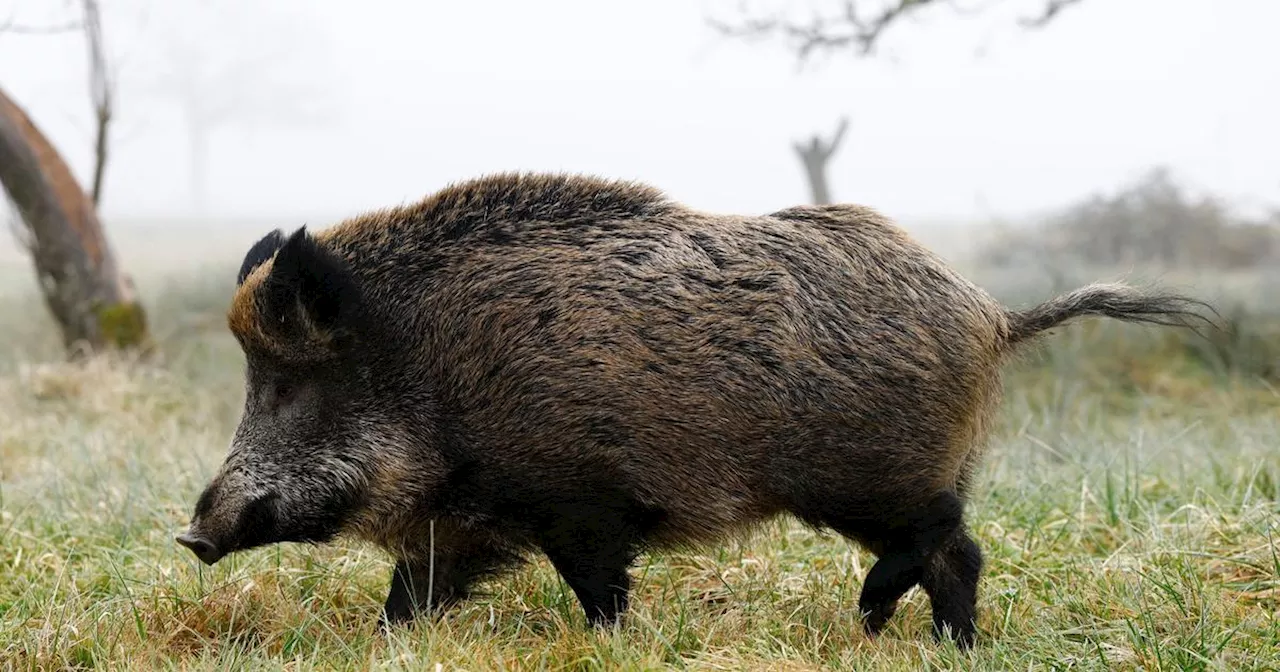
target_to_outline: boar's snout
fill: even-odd
[[[224,554],[214,543],[206,539],[196,535],[188,531],[176,537],[176,541],[183,546],[191,550],[201,561],[210,566],[214,565]]]
[[[201,494],[188,529],[175,538],[176,542],[190,550],[204,563],[211,566],[228,554],[252,548],[280,540],[276,508],[279,497],[275,492],[251,493],[238,476],[233,474],[230,478],[220,475]]]

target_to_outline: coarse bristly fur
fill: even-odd
[[[612,623],[627,606],[629,564],[645,549],[710,544],[783,512],[861,543],[879,557],[864,582],[859,604],[869,633],[881,630],[903,593],[919,583],[931,600],[935,631],[972,645],[982,553],[964,530],[963,507],[1000,389],[1000,367],[1017,344],[1078,315],[1100,315],[1136,321],[1186,322],[1197,301],[1113,285],[1091,285],[1023,312],[1008,311],[881,215],[859,205],[798,206],[763,216],[716,215],[688,209],[643,184],[564,175],[500,174],[450,186],[414,204],[359,216],[316,234],[272,232],[247,253],[227,318],[248,362],[246,407],[222,469],[199,498],[190,530],[179,539],[210,565],[228,553],[282,541],[324,542],[343,532],[375,542],[397,558],[383,619],[390,624],[463,598],[477,581],[511,568],[534,549],[546,555],[576,594],[592,624]]]

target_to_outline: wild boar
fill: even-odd
[[[1000,368],[1018,346],[1045,330],[1083,314],[1167,324],[1186,324],[1199,301],[1117,285],[1091,285],[1024,311],[1009,311],[876,211],[853,205],[795,207],[759,217],[698,212],[643,184],[569,175],[512,173],[452,185],[416,203],[357,216],[320,232],[271,233],[251,247],[242,264],[227,321],[247,360],[245,409],[221,469],[199,497],[189,530],[177,539],[210,566],[229,553],[278,542],[327,542],[342,533],[384,547],[396,561],[381,622],[406,622],[423,608],[455,604],[476,584],[541,551],[575,593],[591,625],[612,624],[627,607],[630,563],[643,551],[713,544],[781,513],[844,536],[877,555],[858,600],[867,632],[880,632],[904,593],[919,583],[930,599],[935,633],[972,645],[982,554],[964,528],[964,503],[1001,390]]]

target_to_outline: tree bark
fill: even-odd
[[[138,301],[131,280],[120,270],[92,203],[56,150],[20,107],[0,89],[0,183],[16,207],[25,227],[41,291],[61,330],[65,346],[72,357],[107,349],[147,348],[151,344],[144,311]]]

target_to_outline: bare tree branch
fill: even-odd
[[[16,24],[13,18],[11,17],[0,24],[0,33],[27,34],[36,34],[40,35],[72,32],[80,30],[83,26],[81,22],[77,21],[72,21],[64,23],[45,26],[31,26]]]
[[[858,0],[833,0],[831,13],[816,15],[807,22],[791,20],[778,15],[771,17],[747,17],[733,23],[711,18],[706,21],[711,27],[726,37],[753,40],[780,38],[786,41],[802,63],[816,53],[848,50],[861,57],[872,53],[886,30],[930,6],[945,5],[960,14],[973,14],[976,10],[964,8],[949,0],[897,0],[866,16]],[[1083,0],[1041,0],[1044,4],[1042,10],[1034,16],[1021,19],[1018,23],[1027,28],[1041,28],[1057,18],[1062,10]]]
[[[1018,22],[1024,27],[1029,28],[1041,28],[1045,26],[1055,19],[1060,12],[1071,5],[1077,4],[1083,0],[1047,0],[1046,5],[1042,12],[1036,16],[1022,19]]]
[[[112,102],[114,90],[106,60],[99,8],[96,0],[83,0],[85,33],[89,48],[90,64],[90,85],[96,120],[95,163],[91,192],[91,198],[95,208],[100,204],[108,155],[109,127],[113,114]]]
[[[849,123],[848,117],[842,117],[835,133],[828,143],[828,155],[833,154],[843,140],[848,129]]]

